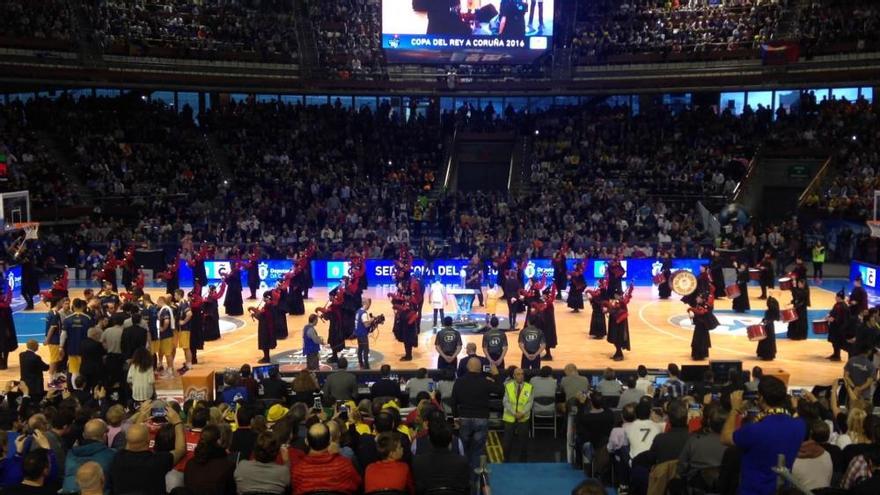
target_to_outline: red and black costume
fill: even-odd
[[[271,298],[275,303],[272,308],[274,326],[273,327],[274,335],[276,340],[285,340],[289,335],[287,320],[287,302],[289,286],[294,272],[288,271],[281,280],[277,282],[276,287],[271,290]]]
[[[315,251],[315,247],[311,244],[308,248],[300,253],[293,268],[293,272],[288,294],[288,312],[292,315],[305,315],[304,298],[304,294],[308,287],[307,274],[311,258]]]
[[[828,335],[827,340],[833,345],[833,354],[828,358],[836,361],[840,361],[840,350],[847,348],[847,340],[853,336],[851,321],[853,318],[845,301],[845,295],[842,289],[836,295],[836,302],[832,308],[828,315]]]
[[[398,291],[389,295],[395,315],[394,319],[393,332],[396,339],[400,342],[404,344],[405,353],[401,360],[406,361],[412,360],[412,349],[418,345],[419,303],[419,295],[413,293],[412,286],[401,280],[398,284]]]
[[[605,277],[606,279],[605,296],[608,300],[615,294],[623,294],[622,285],[622,281],[626,273],[619,258],[615,257],[607,263]]]
[[[756,353],[759,359],[766,360],[774,360],[777,352],[775,332],[775,321],[780,320],[780,310],[778,301],[774,297],[770,296],[767,300],[767,308],[761,323],[764,328],[766,337],[758,342]]]
[[[131,245],[126,248],[123,254],[123,259],[119,261],[119,265],[122,269],[122,284],[125,289],[132,292],[132,286],[135,276],[135,261],[134,261],[136,250],[135,246]]]
[[[242,268],[247,271],[247,283],[250,293],[248,299],[252,300],[256,299],[256,292],[259,288],[260,282],[259,270],[260,250],[259,246],[255,246],[252,252],[249,256],[247,262],[243,263]]]
[[[600,339],[605,337],[607,333],[606,316],[606,307],[604,303],[603,295],[605,291],[603,286],[605,282],[604,279],[599,281],[599,286],[594,289],[587,290],[592,312],[590,321],[589,336],[594,339]]]
[[[697,283],[696,290],[692,293],[681,298],[680,300],[689,306],[695,306],[697,295],[701,294],[705,295],[710,293],[714,295],[715,291],[715,287],[711,273],[708,265],[700,265],[697,277]]]
[[[860,316],[865,311],[868,309],[868,298],[866,290],[860,285],[855,285],[850,294],[848,303],[851,316],[856,317]],[[861,279],[857,279],[860,283]]]
[[[201,305],[203,332],[204,341],[212,341],[220,339],[219,320],[219,299],[223,297],[226,291],[227,285],[223,279],[218,292],[213,285],[209,287],[209,294],[204,297]]]
[[[563,243],[561,247],[554,255],[552,262],[552,266],[554,270],[553,275],[553,281],[559,295],[568,287],[568,280],[566,260],[566,256],[569,250],[567,244]]]
[[[551,349],[557,347],[558,341],[555,318],[555,311],[554,304],[557,293],[557,289],[555,285],[551,285],[538,300],[531,304],[531,315],[528,322],[542,330],[545,338],[545,355],[540,359],[545,360],[552,360]]]
[[[584,262],[577,262],[573,271],[569,276],[570,282],[567,302],[567,306],[576,312],[584,308],[584,302],[583,295],[586,288],[586,280],[584,274]],[[554,270],[554,282],[556,276]]]
[[[204,302],[204,299],[201,292],[203,287],[200,284],[196,283],[189,296],[190,302],[190,307],[192,315],[190,322],[190,348],[192,355],[194,364],[197,364],[197,351],[204,349],[204,322],[205,320],[202,307]]]
[[[672,275],[671,264],[671,256],[666,252],[661,259],[660,275],[662,275],[663,279],[659,285],[658,283],[658,297],[663,300],[668,299],[671,295],[672,292],[671,287],[671,279]]]
[[[347,288],[347,277],[344,277],[338,286],[329,292],[330,299],[324,307],[320,307],[315,310],[323,319],[329,321],[329,332],[327,341],[333,354],[328,360],[329,363],[334,363],[338,361],[338,353],[344,349],[345,345],[345,335],[343,330],[342,315],[342,308]]]
[[[0,283],[0,290],[3,290],[0,294],[0,369],[7,370],[8,360],[8,354],[16,350],[18,346],[18,342],[16,330],[11,307],[13,296],[13,289],[4,283]]]
[[[736,285],[741,294],[732,300],[732,310],[739,313],[744,313],[750,311],[750,303],[748,294],[749,274],[748,266],[746,263],[742,263],[737,267],[736,278]]]
[[[116,269],[120,264],[115,257],[114,253],[111,248],[108,252],[107,257],[101,269],[95,272],[94,278],[103,285],[105,281],[111,284],[113,292],[118,292]]]
[[[539,280],[533,276],[528,287],[519,291],[519,298],[521,302],[525,307],[526,312],[525,323],[527,325],[531,324],[531,317],[535,303],[542,302],[542,291],[546,284],[546,275]]]
[[[59,276],[55,280],[49,290],[40,293],[41,299],[51,307],[59,300],[69,296],[68,288],[69,286],[69,278],[67,269],[65,268]]]
[[[204,262],[212,256],[212,250],[207,244],[203,244],[197,252],[192,252],[190,257],[187,261],[188,266],[192,269],[194,284],[196,281],[202,286],[206,285],[208,281]]]
[[[788,328],[787,337],[791,340],[804,340],[808,338],[808,334],[807,293],[806,289],[799,287],[800,281],[795,281],[794,285],[791,290],[792,300],[791,304],[797,315],[797,319],[788,323]]]
[[[236,252],[230,263],[230,271],[221,275],[226,283],[226,296],[224,300],[224,304],[225,314],[231,316],[238,316],[244,314],[242,291],[241,275],[243,263],[240,258],[239,254]]]
[[[803,288],[805,296],[806,306],[810,306],[810,296],[809,281],[807,273],[807,268],[802,260],[797,259],[795,264],[790,273],[790,277],[794,280],[796,286],[798,280],[803,280],[804,284]]]
[[[759,263],[758,267],[760,271],[759,282],[761,289],[761,295],[759,299],[767,299],[767,289],[775,289],[775,264],[773,259],[769,253],[764,256],[764,257]]]
[[[264,302],[262,306],[258,308],[249,308],[252,317],[258,321],[258,348],[264,353],[259,363],[270,363],[269,351],[277,348],[277,338],[275,332],[275,322],[276,309],[278,305],[280,293],[273,291],[266,291],[263,296]]]
[[[717,327],[719,323],[717,319],[712,312],[714,304],[714,296],[711,292],[707,294],[702,294],[701,300],[687,310],[692,316],[694,327],[691,345],[692,350],[691,355],[693,360],[703,360],[708,358],[711,345],[711,341],[709,331]]]
[[[157,274],[157,279],[164,280],[166,285],[166,294],[170,294],[173,295],[176,290],[179,289],[179,274],[180,252],[178,252],[173,261],[166,265],[166,270]]]
[[[604,303],[609,315],[607,341],[615,346],[616,352],[612,357],[616,362],[624,359],[622,350],[631,350],[630,336],[628,325],[628,311],[627,306],[631,299],[633,288],[635,286],[630,286],[625,294],[613,293],[615,298]]]

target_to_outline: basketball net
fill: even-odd
[[[24,222],[22,223],[17,223],[13,224],[13,229],[20,229],[24,231],[26,241],[27,240],[34,240],[38,239],[39,222]]]
[[[866,224],[870,230],[870,235],[875,238],[880,237],[880,215],[880,210],[877,209],[880,208],[880,190],[874,190],[873,193],[873,219],[866,221]]]

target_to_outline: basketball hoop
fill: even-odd
[[[876,238],[880,237],[880,221],[874,220],[870,220],[865,222],[870,230],[870,236]]]
[[[20,223],[13,223],[13,229],[18,230],[23,230],[25,234],[25,240],[35,240],[38,238],[39,222],[24,222]]]

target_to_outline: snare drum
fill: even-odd
[[[753,281],[759,281],[761,277],[761,270],[752,268],[753,269],[749,269],[749,279]]]
[[[736,298],[740,296],[741,292],[737,284],[730,284],[725,287],[725,292],[728,298]]]
[[[749,341],[761,341],[767,338],[766,330],[763,325],[759,324],[747,326],[747,333]]]
[[[794,309],[782,309],[781,312],[781,321],[785,323],[789,323],[798,320],[798,315]]]
[[[653,276],[653,281],[654,285],[660,285],[664,283],[666,279],[662,272],[657,274]]]
[[[813,330],[813,334],[828,334],[829,330],[829,323],[825,318],[820,320],[815,320],[812,322]]]
[[[793,287],[793,282],[791,278],[789,277],[778,278],[778,282],[780,290],[791,290]]]

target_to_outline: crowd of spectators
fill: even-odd
[[[2,190],[7,191],[28,190],[33,207],[40,208],[76,205],[79,201],[78,189],[69,187],[68,179],[70,175],[67,171],[59,174],[59,164],[35,128],[29,127],[23,102],[17,101],[0,107],[0,154],[4,154],[7,167],[5,180],[2,185]]]
[[[468,106],[441,114],[436,106],[401,113],[385,99],[376,107],[348,108],[337,102],[320,106],[248,101],[218,102],[194,121],[192,108],[171,108],[133,93],[118,98],[42,99],[3,107],[14,187],[28,185],[38,205],[69,203],[77,188],[53,171],[54,163],[32,136],[45,133],[68,158],[67,173],[95,192],[91,220],[70,231],[44,237],[72,264],[81,249],[87,254],[95,244],[132,239],[154,246],[177,245],[185,235],[227,246],[261,243],[273,257],[314,240],[322,258],[346,257],[356,250],[373,257],[394,257],[399,243],[409,243],[422,256],[430,239],[438,257],[486,256],[509,241],[532,256],[547,256],[565,240],[575,248],[573,255],[611,256],[617,248],[627,256],[655,256],[663,248],[688,257],[705,257],[718,240],[704,229],[695,205],[699,200],[715,211],[729,202],[758,146],[813,148],[835,153],[838,170],[807,204],[826,213],[862,215],[873,204],[876,110],[865,101],[816,100],[806,91],[795,106],[772,113],[765,107],[745,108],[741,116],[702,105],[690,108],[644,107],[636,115],[627,107],[602,104],[552,108],[532,113]],[[519,192],[434,193],[445,137],[456,129],[533,135]],[[802,233],[782,223],[784,242],[771,248],[792,258],[820,238],[834,255],[852,255],[860,241],[849,235]],[[724,237],[761,255],[773,225],[725,229]],[[43,164],[42,168],[21,166],[31,162]]]
[[[735,370],[721,376],[708,369],[699,376],[685,376],[675,363],[663,371],[607,369],[592,378],[568,363],[561,376],[548,367],[526,372],[516,366],[484,369],[479,353],[472,348],[457,369],[415,371],[406,381],[385,364],[369,386],[349,370],[344,356],[334,371],[317,374],[303,369],[292,381],[282,378],[277,369],[258,377],[248,366],[226,371],[215,400],[159,400],[152,387],[136,392],[103,371],[93,383],[79,377],[72,384],[45,391],[39,366],[3,389],[0,413],[5,462],[0,463],[0,487],[7,493],[64,493],[224,494],[237,493],[304,494],[319,490],[354,494],[392,488],[408,494],[429,494],[433,488],[444,487],[451,493],[467,494],[491,429],[503,431],[503,451],[490,454],[494,462],[526,462],[560,455],[594,479],[631,494],[703,491],[725,495],[774,492],[779,454],[799,485],[809,490],[838,488],[851,495],[875,494],[880,480],[880,423],[871,410],[880,403],[876,361],[865,350],[879,337],[875,309],[860,325],[858,341],[869,346],[853,349],[838,381],[789,390],[783,381],[755,366],[748,375]],[[534,415],[561,425],[566,441],[547,442],[527,433]],[[136,317],[120,332],[123,345],[129,332],[143,332]],[[103,330],[97,326],[88,338],[100,339]],[[137,349],[129,366],[141,366]],[[38,349],[33,340],[23,356]]]
[[[344,0],[335,2],[309,1],[309,18],[314,20],[313,29],[318,48],[321,66],[332,71],[336,77],[345,79],[360,76],[382,74],[384,59],[381,46],[381,6],[379,0]]]
[[[880,22],[880,8],[863,0],[836,2],[817,0],[802,5],[774,0],[701,1],[630,0],[605,0],[578,4],[574,36],[569,40],[578,63],[603,63],[620,56],[685,54],[695,57],[754,57],[762,44],[772,41],[799,41],[805,55],[853,49],[868,50],[877,47]],[[294,2],[283,0],[264,1],[252,0],[150,0],[142,2],[103,1],[76,6],[65,0],[15,1],[0,6],[0,25],[5,39],[36,39],[57,41],[73,47],[77,39],[75,29],[89,29],[81,38],[98,41],[106,53],[192,58],[259,60],[290,63],[298,60],[297,31]],[[333,2],[309,1],[302,15],[308,24],[299,28],[313,30],[321,66],[334,78],[373,77],[384,74],[384,55],[381,46],[381,12],[379,0],[348,0]],[[542,76],[546,71],[540,66],[477,67],[474,74],[525,77]],[[77,27],[75,8],[82,8],[82,17],[93,22]]]
[[[133,50],[143,50],[143,54],[181,57],[227,59],[231,57],[248,57],[266,61],[288,62],[297,61],[297,43],[294,16],[289,2],[263,2],[247,0],[233,1],[211,0],[196,2],[185,0],[152,0],[144,2],[120,2],[111,0],[100,4],[94,29],[106,52],[128,54]]]
[[[835,149],[831,157],[831,170],[817,191],[806,198],[805,206],[819,210],[827,215],[856,219],[872,219],[874,215],[874,191],[880,188],[880,172],[877,168],[880,150],[876,141],[880,135],[880,118],[876,107],[863,100],[852,102],[844,100],[827,100],[820,103],[819,121],[816,128],[806,131],[803,137],[805,141],[810,141],[827,143]]]
[[[65,0],[11,0],[0,3],[0,37],[9,40],[17,38],[25,41],[34,39],[43,40],[53,40],[72,47],[75,40],[73,29],[73,14],[70,4]]]
[[[840,2],[813,1],[801,15],[799,26],[799,33],[805,50],[809,53],[822,53],[828,51],[843,51],[850,50],[854,47],[861,51],[876,49],[878,45],[880,28],[880,10],[874,2],[857,0],[849,0]]]
[[[728,52],[740,50],[755,50],[764,42],[773,40],[783,9],[776,1],[764,0],[737,2],[685,2],[647,1],[640,2],[611,0],[604,2],[592,2],[582,5],[572,44],[574,54],[594,63],[603,61],[612,55],[651,53],[665,54],[674,53]]]

